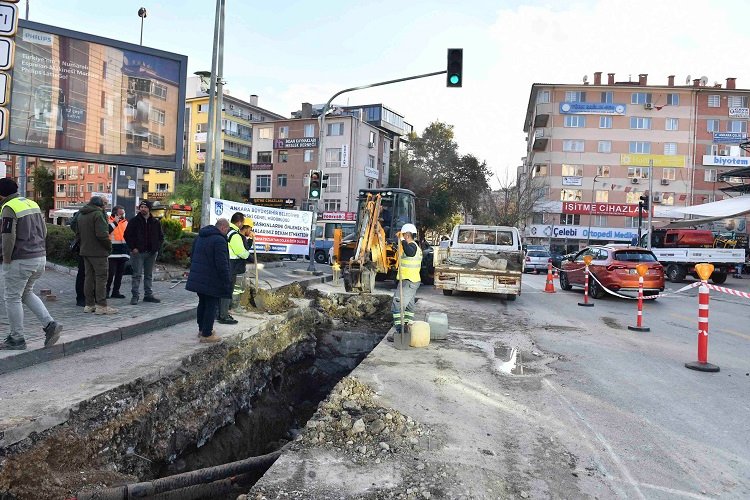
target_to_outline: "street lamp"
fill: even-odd
[[[140,40],[140,45],[143,45],[143,32],[144,20],[147,16],[147,10],[143,7],[141,7],[138,11],[138,15],[141,19]]]
[[[597,179],[601,175],[597,174],[594,177],[592,184],[592,191],[590,208],[589,215],[589,221],[587,235],[587,246],[589,246],[591,241],[590,234],[591,226],[593,215],[595,199],[595,187]]]

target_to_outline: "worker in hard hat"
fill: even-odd
[[[400,283],[395,292],[392,301],[392,312],[394,325],[396,332],[402,332],[402,320],[401,316],[403,303],[403,311],[404,323],[412,322],[414,317],[415,297],[421,282],[420,274],[422,259],[422,252],[415,239],[417,235],[417,230],[414,224],[408,223],[403,225],[399,237],[400,264],[398,270],[397,279]],[[389,337],[389,341],[393,340]]]

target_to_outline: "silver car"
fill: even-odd
[[[525,262],[524,272],[541,271],[546,272],[549,264],[551,261],[551,254],[545,250],[529,250],[526,255]]]

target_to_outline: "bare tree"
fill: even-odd
[[[546,195],[546,183],[544,178],[533,176],[529,174],[520,173],[515,180],[507,176],[504,180],[496,174],[495,178],[500,188],[479,196],[482,209],[478,222],[513,226],[523,229],[528,223],[540,202],[544,200]]]

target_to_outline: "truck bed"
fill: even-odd
[[[719,248],[652,248],[652,251],[660,262],[691,263],[699,263],[701,262],[735,264],[744,263],[745,259],[745,253],[744,249]]]

